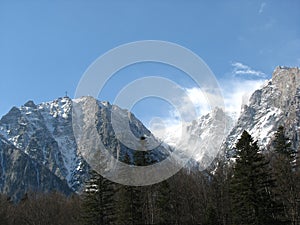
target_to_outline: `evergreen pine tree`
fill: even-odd
[[[205,219],[205,223],[203,224],[208,225],[216,225],[220,224],[218,220],[218,218],[217,213],[215,208],[214,208],[210,205],[207,210],[207,214]]]
[[[135,224],[133,220],[133,215],[134,213],[132,205],[133,191],[133,186],[121,185],[122,184],[118,185],[117,198],[118,205],[117,206],[117,224],[129,225],[134,224]],[[130,164],[130,158],[128,153],[126,151],[123,162],[127,164]],[[131,179],[131,175],[127,173],[125,174],[121,174],[121,176],[126,176],[126,179]]]
[[[285,134],[285,130],[283,126],[280,126],[275,134],[275,138],[273,142],[273,149],[275,153],[273,156],[272,161],[274,174],[275,174],[277,179],[277,183],[276,192],[280,199],[284,207],[285,216],[288,218],[289,224],[295,224],[297,219],[297,203],[296,199],[298,198],[297,178],[295,169],[296,155],[296,151],[291,148],[291,144],[289,138],[287,138]]]
[[[148,195],[146,189],[146,187],[121,185],[118,190],[118,223],[121,224],[133,224],[131,225],[147,224],[146,220],[147,214],[147,199]],[[133,158],[133,166],[143,166],[147,165],[148,159],[149,158],[148,153],[145,149],[145,140],[143,136],[140,141],[141,145],[141,150],[134,151]],[[123,162],[127,164],[131,164],[129,155],[126,152]],[[121,174],[121,176],[126,176],[126,179],[131,179],[131,174]]]
[[[83,216],[82,216],[84,224],[91,225],[96,225],[111,224],[115,221],[114,202],[114,184],[94,171],[92,171],[90,180],[86,184],[84,192],[83,211]]]
[[[233,177],[231,182],[234,219],[235,224],[256,225],[283,224],[276,218],[280,209],[275,201],[272,193],[274,186],[274,180],[271,175],[268,164],[263,154],[259,152],[259,148],[257,144],[245,130],[236,145],[236,161],[234,166]]]
[[[145,209],[147,209],[147,202],[148,198],[147,194],[146,187],[138,186],[132,186],[131,189],[131,202],[132,214],[134,223],[132,224],[145,224],[146,222],[147,213]],[[149,154],[145,147],[146,143],[146,141],[145,137],[141,137],[140,140],[141,145],[141,149],[134,152],[133,159],[133,164],[136,166],[144,166],[148,165]]]
[[[290,162],[291,165],[296,159],[296,151],[292,148],[291,147],[291,143],[289,139],[290,138],[287,138],[285,134],[285,130],[283,126],[279,126],[276,133],[275,134],[275,138],[273,142],[273,145],[274,151],[284,158],[285,160]]]
[[[100,210],[100,200],[98,197],[97,193],[98,185],[97,181],[99,177],[99,176],[95,171],[91,171],[90,174],[90,179],[86,182],[85,187],[84,194],[83,211],[82,215],[83,223],[86,224],[97,225],[101,225],[101,218],[102,216]]]
[[[220,160],[213,174],[209,177],[208,188],[207,187],[209,194],[211,203],[208,206],[207,212],[209,220],[211,224],[232,224],[231,219],[231,208],[229,192],[230,184],[230,178],[232,174],[232,168],[224,162],[225,161]],[[214,209],[216,214],[218,221],[214,220]]]
[[[174,207],[173,200],[172,198],[170,185],[167,179],[158,184],[157,193],[156,206],[157,210],[156,213],[159,220],[158,221],[159,223],[164,224],[174,224],[173,216],[175,212]]]

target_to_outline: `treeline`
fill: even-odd
[[[125,224],[168,224],[231,225],[273,225],[280,224],[295,225],[300,224],[300,175],[296,151],[291,145],[285,134],[283,127],[279,127],[268,149],[259,149],[256,141],[245,131],[237,142],[231,160],[226,162],[219,162],[217,168],[212,171],[198,171],[183,169],[174,176],[158,184],[141,187],[126,186],[114,183],[102,177],[95,172],[91,172],[91,178],[86,184],[84,193],[79,196],[65,197],[57,193],[27,196],[17,204],[10,203],[6,198],[1,198],[0,213],[0,224],[78,224],[82,225]],[[134,158],[134,164],[139,165],[149,164],[146,152],[137,152]],[[125,161],[130,162],[129,157],[125,157]]]
[[[91,180],[87,184],[84,195],[83,210],[83,224],[168,224],[235,225],[252,225],[300,224],[300,175],[297,166],[296,150],[292,148],[283,127],[279,127],[271,144],[267,149],[260,149],[251,136],[245,130],[237,143],[231,161],[220,162],[214,171],[191,171],[183,169],[177,174],[164,182],[150,186],[142,187],[134,187],[115,184],[94,173]],[[134,156],[134,164],[139,165],[147,165],[147,152],[136,152],[140,157]]]
[[[287,224],[291,225],[300,224],[300,174],[297,165],[296,150],[292,148],[283,127],[279,127],[268,149],[260,149],[248,132],[244,131],[237,143],[230,161],[220,162],[214,171],[198,171],[182,169],[179,173],[169,179],[158,184],[142,187],[123,186],[113,183],[94,173],[91,180],[87,184],[82,208],[84,224],[179,224],[222,225],[279,225]],[[134,156],[134,164],[139,165],[147,165],[147,152],[136,152],[140,157]]]
[[[67,197],[59,193],[31,193],[26,195],[17,203],[13,202],[9,197],[2,195],[0,198],[0,225],[68,225],[81,225],[81,210],[82,201],[81,197],[76,195]]]

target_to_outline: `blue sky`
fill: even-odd
[[[231,85],[244,85],[245,89],[253,89],[261,80],[270,78],[272,72],[277,65],[300,66],[300,1],[296,0],[278,1],[233,0],[229,1],[167,0],[154,0],[150,1],[142,0],[95,0],[85,1],[81,0],[49,1],[17,1],[1,0],[0,5],[0,116],[6,113],[14,105],[19,106],[31,99],[38,103],[45,101],[49,101],[64,95],[66,90],[69,96],[73,97],[78,83],[84,72],[94,60],[109,50],[122,44],[142,40],[161,40],[173,42],[188,48],[200,56],[208,65],[219,80],[229,101],[235,101],[234,97],[240,96],[241,87],[233,92]],[[162,74],[186,87],[191,93],[198,92],[193,89],[193,84],[175,69],[160,65],[145,64],[125,69],[115,76],[100,98],[113,102],[116,93],[126,84],[138,77]],[[146,99],[133,109],[137,116],[147,123],[154,116],[166,116],[161,103],[155,99],[151,101]]]

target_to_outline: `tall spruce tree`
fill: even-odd
[[[118,207],[117,205],[118,211],[118,224],[133,224],[131,225],[147,224],[148,209],[147,204],[148,198],[147,187],[135,186],[120,185],[118,191],[117,197],[118,201]],[[135,151],[133,155],[133,163],[129,162],[131,161],[128,153],[125,154],[123,162],[127,164],[133,164],[135,166],[143,166],[148,165],[149,153],[146,151],[145,146],[146,139],[143,137],[141,137],[140,142],[140,150]],[[127,174],[121,174],[121,176],[125,176],[124,178],[128,179],[132,179],[131,174],[125,173]]]
[[[134,216],[133,203],[133,187],[128,185],[124,185],[120,184],[119,186],[118,184],[117,195],[117,203],[118,201],[117,210],[117,224],[130,225],[131,225],[135,224],[133,220]],[[130,156],[129,155],[126,151],[123,162],[129,165],[131,164]],[[121,176],[123,176],[125,180],[126,179],[130,180],[131,176],[130,172],[128,175],[128,171],[122,171],[120,175]]]
[[[132,224],[147,224],[146,220],[147,218],[147,213],[149,213],[145,210],[148,208],[147,205],[148,196],[147,192],[147,188],[142,186],[132,186],[131,189],[131,200],[132,214],[134,223]],[[142,136],[141,138],[140,136],[140,150],[135,151],[133,155],[133,164],[136,166],[144,166],[148,165],[149,159],[149,153],[146,148],[146,138]]]
[[[293,164],[296,159],[296,149],[295,151],[292,147],[291,149],[291,143],[288,137],[286,137],[285,133],[285,129],[283,126],[279,126],[276,133],[275,134],[275,138],[273,142],[274,151],[280,155],[285,158],[285,160],[290,162],[291,166]]]
[[[115,220],[115,214],[114,210],[115,206],[114,195],[114,183],[103,177],[96,172],[91,170],[90,175],[90,180],[86,184],[84,192],[83,207],[83,214],[82,216],[84,224],[93,225],[114,224]]]
[[[227,164],[223,161],[220,160],[217,167],[214,172],[209,178],[208,187],[209,197],[211,202],[208,208],[207,213],[210,219],[210,224],[232,224],[230,214],[231,216],[231,209],[229,192],[230,184],[230,178],[232,174],[232,168]],[[209,208],[213,206],[215,210],[218,218],[218,223],[214,219],[214,211]]]
[[[174,205],[174,201],[171,191],[170,184],[168,180],[164,180],[166,181],[163,181],[157,185],[157,189],[156,208],[156,212],[158,220],[158,223],[163,224],[174,224],[174,220],[173,215],[175,214]]]
[[[241,137],[236,144],[236,161],[234,166],[233,175],[231,183],[233,211],[233,219],[235,224],[254,225],[283,224],[277,217],[280,212],[280,207],[275,201],[273,194],[274,182],[268,164],[263,154],[259,152],[259,148],[257,144],[253,139],[250,134],[244,131]]]
[[[300,197],[299,190],[300,187],[298,186],[296,170],[296,151],[291,147],[291,143],[289,139],[285,134],[285,129],[283,126],[279,126],[275,135],[272,145],[274,154],[272,158],[272,162],[274,174],[276,175],[277,181],[276,193],[279,196],[284,208],[285,215],[288,219],[288,224],[296,224],[297,218],[297,205],[298,203],[296,199]]]

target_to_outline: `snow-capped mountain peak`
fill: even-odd
[[[283,125],[294,149],[300,149],[300,68],[276,67],[271,80],[267,81],[263,87],[255,91],[250,98],[248,103],[244,105],[237,122],[220,108],[216,108],[211,112],[191,122],[164,128],[162,133],[158,133],[159,140],[130,112],[107,102],[102,102],[90,97],[84,97],[73,100],[67,97],[59,98],[53,101],[37,104],[32,101],[27,101],[22,107],[13,107],[0,121],[0,191],[18,198],[28,190],[36,190],[47,191],[55,189],[67,194],[73,191],[80,191],[87,177],[90,166],[83,154],[89,155],[95,139],[100,140],[104,147],[113,157],[122,160],[127,154],[133,162],[134,149],[129,146],[137,139],[142,137],[147,138],[149,144],[158,144],[150,154],[152,162],[157,162],[164,159],[170,152],[169,145],[177,149],[177,157],[197,160],[197,169],[206,169],[218,155],[224,153],[229,156],[242,132],[246,130],[257,140],[262,149],[270,144],[273,135],[279,126]],[[79,117],[74,117],[74,113],[78,113]],[[79,118],[79,124],[75,122]],[[92,135],[91,131],[96,132]],[[77,125],[80,125],[77,131]]]
[[[214,159],[217,155],[221,145],[224,139],[234,124],[234,120],[229,116],[220,108],[215,108],[209,113],[198,118],[189,123],[183,123],[165,130],[165,132],[160,138],[169,145],[176,149],[180,150],[182,155],[186,155],[197,161],[200,165],[200,169],[205,169]]]
[[[234,147],[236,142],[244,130],[247,130],[259,144],[263,148],[269,145],[272,138],[275,132],[280,125],[283,125],[286,129],[287,135],[292,141],[294,149],[299,149],[300,121],[300,72],[299,68],[292,68],[277,66],[273,73],[272,79],[267,82],[262,88],[255,91],[250,98],[248,105],[245,105],[236,124],[228,136],[225,143],[222,147],[223,151],[231,151]]]
[[[127,143],[120,141],[118,135],[123,135],[123,139],[131,143],[128,132],[136,138],[147,137],[148,142],[157,142],[155,138],[147,128],[131,113],[107,102],[102,102],[90,97],[84,97],[72,100],[68,97],[62,97],[53,101],[36,104],[32,101],[29,101],[19,108],[14,107],[4,116],[0,119],[0,134],[2,143],[14,148],[23,155],[38,168],[42,168],[48,171],[56,179],[60,180],[68,184],[69,188],[75,191],[80,191],[88,175],[90,165],[86,161],[83,155],[88,149],[92,149],[92,142],[87,141],[82,148],[81,143],[75,136],[76,126],[73,120],[79,119],[74,116],[74,106],[86,115],[88,120],[81,121],[84,125],[82,131],[84,135],[88,135],[86,140],[100,139],[106,149],[116,158],[122,159],[127,152],[132,159],[134,149],[128,147]],[[43,173],[37,169],[35,179],[26,180],[22,192],[25,192],[37,183],[43,180]],[[154,161],[161,159],[166,151],[163,146],[156,145],[157,150],[153,151],[150,155]],[[11,177],[8,173],[0,184],[0,190],[5,192],[4,188],[7,183],[11,182]],[[5,168],[6,163],[3,151],[4,148],[0,148],[0,168]],[[95,137],[88,133],[92,126],[96,132]],[[21,174],[21,171],[14,171],[15,166],[11,168],[12,172],[16,174]],[[127,131],[123,126],[127,122]],[[94,114],[89,114],[92,108]],[[112,124],[113,119],[117,124]],[[10,193],[11,189],[6,191]]]

